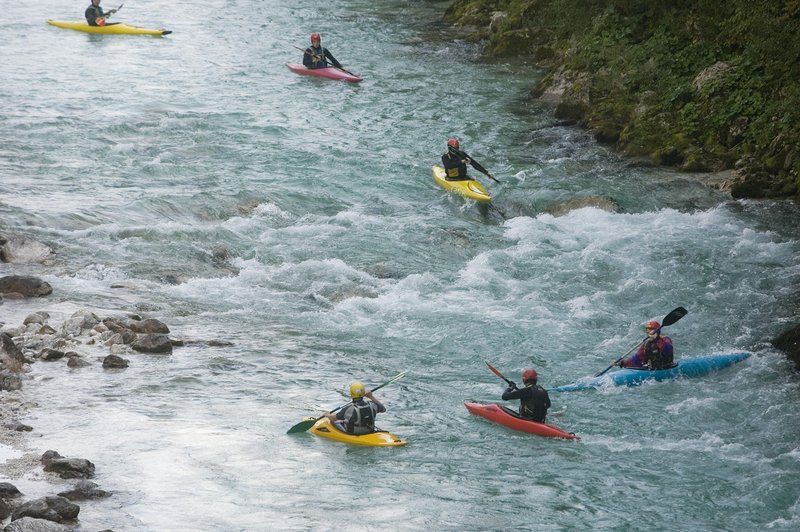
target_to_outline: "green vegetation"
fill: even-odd
[[[537,96],[546,95],[557,98],[556,116],[574,120],[593,131],[600,141],[613,143],[626,154],[651,157],[655,162],[689,171],[714,171],[737,168],[741,177],[731,191],[737,197],[800,197],[800,0],[678,0],[671,2],[635,0],[455,0],[445,13],[445,21],[478,27],[472,37],[484,40],[488,55],[528,57],[550,71],[532,93]]]

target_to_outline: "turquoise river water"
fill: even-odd
[[[0,234],[36,239],[57,250],[55,265],[0,264],[0,275],[36,275],[53,285],[52,296],[0,304],[0,322],[17,327],[31,311],[48,310],[55,326],[78,309],[104,316],[134,311],[166,322],[174,339],[227,340],[233,347],[185,346],[166,357],[128,353],[129,369],[104,372],[96,361],[108,348],[78,346],[93,366],[69,371],[63,363],[34,363],[19,395],[35,405],[22,421],[34,427],[24,449],[4,449],[6,457],[55,449],[64,456],[88,458],[98,467],[95,481],[113,497],[81,503],[80,530],[150,530],[797,530],[800,526],[800,426],[798,378],[768,340],[799,321],[800,207],[787,202],[737,201],[678,172],[632,164],[573,127],[559,126],[551,110],[528,97],[541,72],[519,60],[487,61],[440,19],[447,2],[332,0],[322,6],[282,0],[128,1],[115,19],[137,25],[173,29],[169,37],[95,36],[46,25],[45,19],[81,19],[82,3],[44,0],[4,5],[0,24]],[[679,357],[749,350],[749,360],[710,376],[621,389],[553,394],[554,422],[582,436],[580,441],[559,441],[513,432],[468,414],[462,401],[498,402],[505,384],[486,369],[486,359],[517,382],[524,366],[536,367],[545,388],[567,383],[603,369],[641,339],[643,322],[660,318],[679,305],[690,313],[668,329]],[[376,394],[388,406],[378,425],[410,441],[404,448],[357,448],[286,430],[303,418],[340,405],[351,379],[375,386],[404,369],[409,375]],[[486,210],[437,188],[430,173],[452,135],[502,182],[485,181],[497,207]],[[366,79],[355,85],[294,75],[284,63],[297,62],[311,32],[317,30],[337,58]],[[69,483],[33,473],[11,480],[30,498],[56,493]],[[587,206],[554,217],[551,207],[589,196],[611,198],[619,207],[617,213]]]

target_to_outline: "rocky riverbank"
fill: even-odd
[[[629,156],[647,156],[655,163],[690,172],[729,172],[730,179],[724,184],[735,198],[800,197],[800,71],[796,67],[800,54],[800,9],[796,2],[697,2],[671,3],[607,0],[589,3],[570,0],[455,0],[446,11],[444,21],[463,26],[465,40],[485,43],[485,53],[491,56],[513,56],[534,62],[548,73],[531,91],[533,96],[554,106],[556,116],[590,129],[600,142],[610,144]]]

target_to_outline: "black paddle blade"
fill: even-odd
[[[674,324],[687,314],[688,312],[684,307],[678,307],[665,316],[662,322],[662,327],[668,326]]]

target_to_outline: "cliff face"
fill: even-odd
[[[534,96],[554,102],[557,117],[573,120],[592,131],[600,142],[612,143],[625,154],[650,157],[654,162],[688,171],[717,171],[735,169],[737,177],[730,190],[735,197],[799,197],[800,191],[800,38],[800,0],[679,0],[672,2],[633,0],[456,0],[446,11],[444,21],[474,27],[465,38],[484,41],[487,55],[525,57],[548,69],[548,74],[532,91]]]

